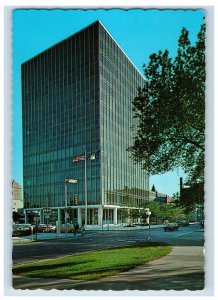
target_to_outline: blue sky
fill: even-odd
[[[13,149],[12,160],[12,175],[15,180],[22,184],[23,183],[22,160],[22,120],[21,97],[21,78],[20,68],[22,63],[48,48],[56,43],[80,30],[98,19],[101,21],[138,69],[142,74],[142,67],[143,63],[147,63],[149,59],[149,55],[160,50],[168,49],[171,56],[175,56],[177,48],[177,43],[182,27],[187,27],[191,41],[195,42],[198,33],[205,14],[203,10],[143,10],[139,9],[123,10],[116,9],[106,10],[21,10],[13,10],[12,34],[13,64],[13,138],[12,145]],[[179,190],[179,177],[184,175],[181,169],[161,175],[157,175],[150,178],[150,186],[154,185],[158,191],[171,195]]]

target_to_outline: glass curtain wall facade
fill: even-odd
[[[148,200],[148,194],[149,184],[147,175],[140,164],[134,164],[127,150],[131,144],[135,126],[133,118],[132,105],[132,101],[137,94],[137,88],[144,85],[144,80],[142,76],[104,27],[100,25],[99,34],[99,57],[100,63],[99,67],[100,75],[100,108],[101,124],[100,128],[101,144],[101,167],[103,204],[114,205],[121,207],[130,206],[138,207],[146,200]]]
[[[130,146],[133,124],[131,102],[137,91],[137,87],[143,85],[143,79],[141,75],[112,38],[101,23],[97,21],[74,35],[57,44],[26,62],[22,66],[23,150],[24,198],[24,206],[26,210],[41,209],[49,207],[53,209],[63,209],[65,205],[65,178],[77,179],[77,184],[68,184],[67,203],[69,207],[74,208],[73,199],[77,198],[77,209],[81,208],[83,215],[85,206],[85,188],[87,182],[88,215],[88,223],[93,222],[103,205],[122,207],[128,205],[133,200],[136,205],[147,199],[148,183],[148,177],[141,167],[133,164],[126,149]],[[92,153],[99,153],[95,158],[74,162],[74,157],[83,157],[86,151],[88,159]],[[96,223],[100,223],[100,217]]]

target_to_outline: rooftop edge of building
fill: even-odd
[[[21,66],[25,65],[25,64],[39,56],[46,52],[52,48],[65,41],[69,39],[83,31],[90,27],[95,25],[97,23],[103,27],[103,28],[108,34],[127,58],[129,61],[134,67],[142,78],[144,81],[145,79],[145,77],[143,75],[135,65],[122,48],[118,43],[113,37],[106,27],[105,26],[100,19],[97,19],[97,20],[93,22],[88,25],[77,31],[71,35],[54,44],[42,51],[22,63]]]
[[[83,31],[92,26],[94,26],[94,24],[99,23],[101,24],[102,23],[98,20],[97,20],[93,22],[79,30],[67,37],[50,46],[44,50],[43,50],[37,54],[23,62],[21,65],[23,65],[27,63],[37,57],[41,55],[46,52],[52,48],[53,48],[59,44],[69,39]]]

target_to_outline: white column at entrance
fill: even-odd
[[[40,224],[44,224],[44,214],[43,209],[40,209]]]
[[[113,216],[114,224],[117,225],[117,210],[116,206],[113,210]]]
[[[101,226],[102,226],[103,216],[103,209],[101,205],[98,209],[98,225]]]
[[[24,211],[24,215],[25,223],[26,225],[28,223],[27,212],[26,208]]]
[[[78,218],[78,223],[81,227],[82,223],[82,212],[81,208],[77,208]]]
[[[56,223],[56,228],[57,226],[56,230],[56,234],[59,235],[60,235],[60,231],[61,221],[61,209],[59,208],[57,209],[58,213],[58,219]]]
[[[128,213],[129,217],[127,219],[127,223],[130,224],[131,224],[130,213],[130,209],[128,209]]]

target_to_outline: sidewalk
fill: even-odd
[[[131,290],[147,291],[150,290],[169,290],[171,289],[180,291],[185,289],[195,291],[204,289],[204,263],[203,246],[175,246],[171,253],[160,259],[151,262],[114,276],[107,277],[97,281],[85,281],[65,279],[52,279],[48,278],[44,279],[40,278],[33,278],[18,276],[13,276],[13,285],[14,289],[38,289],[49,290],[53,289],[62,290],[66,289],[69,290],[75,289],[76,290],[112,290],[116,291]]]

